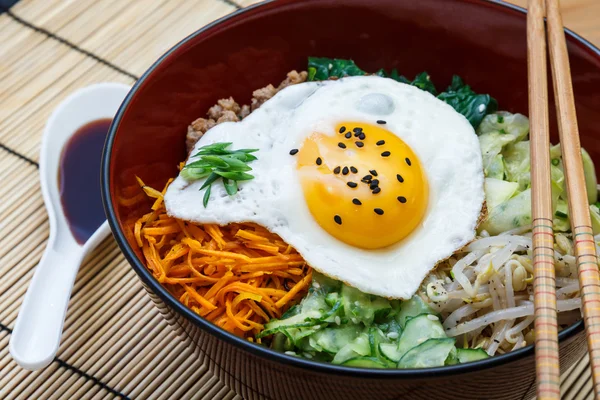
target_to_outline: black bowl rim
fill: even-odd
[[[401,378],[409,379],[447,376],[479,371],[515,361],[534,354],[534,345],[530,345],[512,352],[465,364],[421,369],[381,369],[348,367],[287,355],[257,344],[251,343],[228,332],[203,319],[174,298],[150,273],[129,245],[118,223],[110,192],[110,164],[113,144],[117,130],[126,109],[138,90],[152,74],[155,69],[176,50],[199,35],[225,21],[239,17],[250,10],[265,7],[276,0],[268,0],[235,11],[208,24],[186,37],[170,49],[151,65],[148,69],[135,83],[116,113],[108,133],[102,158],[101,173],[101,185],[103,202],[108,221],[118,245],[128,261],[143,282],[167,304],[181,315],[208,333],[240,349],[265,359],[316,372],[333,374],[366,379]],[[526,15],[526,9],[500,0],[462,0],[469,3],[490,4],[502,7],[507,11],[516,11]],[[566,35],[593,52],[596,56],[600,56],[600,50],[590,42],[574,32],[565,28]],[[582,331],[584,327],[582,320],[559,332],[559,341],[563,341]]]

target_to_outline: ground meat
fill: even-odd
[[[258,108],[265,102],[271,98],[279,91],[288,86],[307,81],[307,71],[298,72],[294,70],[288,73],[286,79],[281,82],[277,88],[270,84],[263,88],[254,91],[250,106],[246,105],[240,106],[232,97],[219,100],[216,105],[210,108],[207,113],[207,118],[198,118],[189,125],[186,140],[186,144],[188,152],[192,150],[197,141],[211,128],[219,123],[231,121],[236,122],[246,117],[253,111]]]
[[[288,86],[299,83],[305,82],[307,78],[307,72],[303,71],[299,73],[294,70],[288,73],[286,79],[280,83],[280,85],[276,88],[271,84],[261,89],[254,91],[251,106],[251,110],[253,111],[261,106],[265,102],[271,98],[279,91]]]
[[[281,90],[286,87],[291,85],[305,82],[307,78],[307,72],[302,70],[299,74],[297,71],[293,70],[288,73],[286,79],[279,84],[278,90]]]
[[[228,110],[225,110],[221,115],[216,122],[216,124],[219,124],[223,122],[238,122],[240,119],[236,113],[232,111]]]
[[[248,105],[243,105],[240,112],[240,119],[242,119],[246,117],[251,113],[250,106]]]
[[[273,85],[269,84],[269,85],[263,88],[255,90],[253,93],[253,97],[251,103],[251,110],[253,111],[260,107],[262,104],[274,96],[278,91]]]
[[[186,137],[186,144],[188,153],[192,150],[195,144],[204,134],[207,131],[211,128],[216,124],[214,120],[202,118],[198,118],[189,125]]]
[[[239,113],[241,109],[237,102],[236,103],[232,97],[228,99],[222,99],[217,102],[217,104],[210,108],[207,114],[209,118],[216,121],[220,119],[225,113],[229,112],[235,115]]]

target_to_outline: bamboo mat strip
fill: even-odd
[[[170,328],[144,293],[140,283],[110,237],[90,255],[78,274],[69,307],[63,340],[56,361],[43,371],[31,372],[21,370],[9,356],[7,346],[20,302],[48,238],[48,224],[40,192],[36,165],[42,131],[47,118],[60,101],[76,89],[97,82],[112,81],[130,84],[159,56],[177,42],[200,27],[238,8],[254,4],[256,0],[140,0],[124,2],[119,0],[21,0],[6,13],[0,15],[0,182],[0,332],[0,399],[112,399],[116,398],[147,399],[241,399],[216,379],[203,362]],[[588,359],[583,359],[561,378],[561,392],[565,399],[591,398],[587,371]]]

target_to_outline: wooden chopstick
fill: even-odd
[[[550,147],[548,113],[548,93],[546,45],[546,36],[544,22],[543,0],[529,0],[527,21],[528,65],[531,165],[532,227],[533,250],[535,329],[537,399],[560,399],[560,377],[555,278],[554,243],[550,162]]]
[[[570,68],[562,19],[558,0],[546,0],[548,42],[550,51],[554,90],[558,120],[562,157],[565,173],[569,207],[569,214],[575,246],[583,310],[594,388],[595,398],[600,399],[600,285],[597,256],[591,223],[582,160]]]

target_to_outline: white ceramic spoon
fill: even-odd
[[[82,126],[95,120],[113,117],[130,89],[127,85],[112,83],[100,83],[78,90],[62,102],[49,118],[43,134],[40,156],[40,169],[41,189],[50,224],[50,233],[47,246],[27,291],[20,309],[10,341],[9,348],[11,355],[21,367],[31,370],[43,368],[52,362],[58,349],[69,299],[75,278],[80,265],[88,252],[100,243],[111,232],[106,220],[82,246],[73,238],[62,208],[58,185],[58,172],[62,149],[72,135]]]

